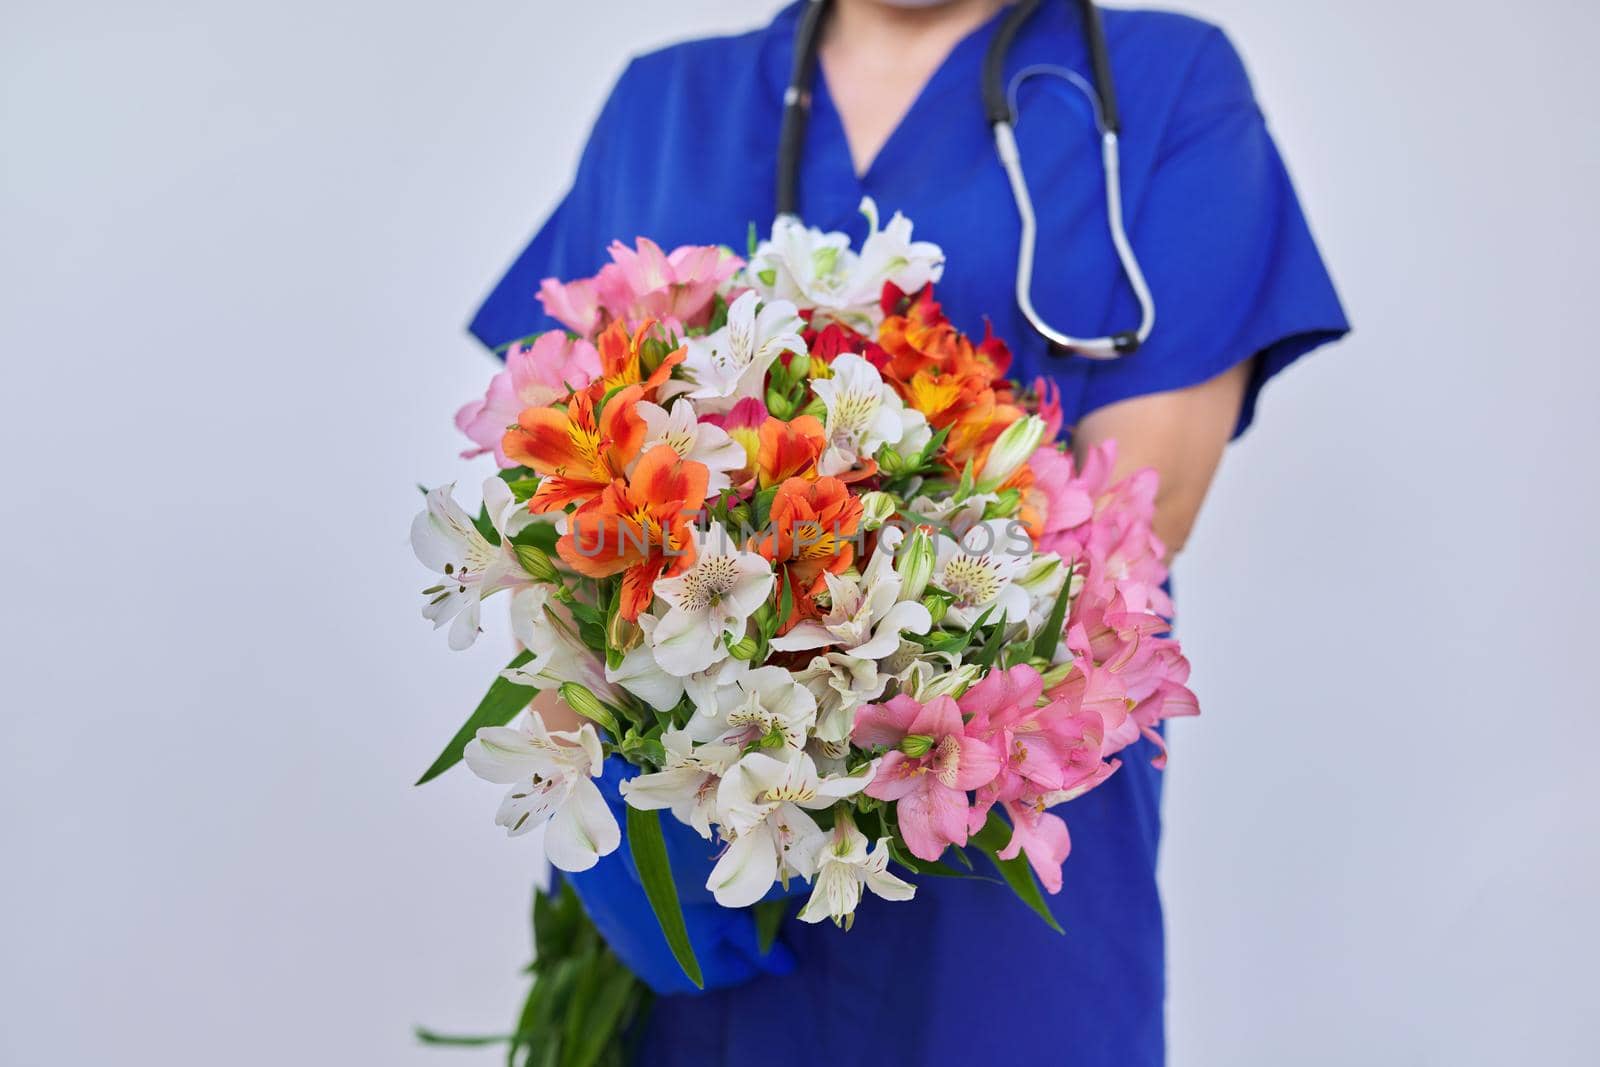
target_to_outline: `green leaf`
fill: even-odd
[[[704,988],[702,972],[689,941],[660,826],[659,813],[655,811],[644,811],[629,806],[626,815],[630,851],[644,889],[669,947],[686,975],[699,988]]]
[[[1045,904],[1041,888],[1027,860],[1021,855],[1008,860],[999,859],[998,854],[1009,840],[1012,828],[992,809],[987,822],[978,833],[969,838],[969,844],[984,852],[1019,898],[1039,915],[1052,930],[1064,934],[1064,930]]]
[[[577,1003],[568,1018],[581,1020],[576,1030],[569,1024],[563,1051],[563,1067],[593,1067],[610,1043],[619,1036],[619,1026],[630,1001],[641,989],[641,983],[628,969],[606,953],[598,959],[610,965],[595,968],[599,978],[598,985],[589,996]]]
[[[414,1028],[414,1034],[421,1043],[436,1046],[467,1047],[481,1047],[506,1043],[512,1040],[512,1035],[456,1035],[439,1033],[420,1026]]]
[[[753,908],[757,927],[759,952],[765,956],[772,948],[787,913],[789,901],[784,899],[757,902]]]
[[[975,658],[974,662],[986,670],[991,669],[1004,646],[1004,634],[1007,620],[1003,611],[990,634],[987,644],[983,647]]]
[[[1066,573],[1065,580],[1048,617],[1035,638],[1033,648],[1033,654],[1047,661],[1051,660],[1061,639],[1065,621],[1070,604],[1073,573],[1070,566],[1063,563]]]
[[[421,785],[432,780],[461,761],[464,747],[475,735],[479,728],[504,725],[517,715],[537,694],[537,688],[518,685],[498,676],[472,714],[458,730],[436,759],[414,784]],[[508,669],[522,666],[533,658],[531,651],[522,651],[507,664]]]

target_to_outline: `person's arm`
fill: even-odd
[[[1117,443],[1116,477],[1147,467],[1154,467],[1160,476],[1154,527],[1167,549],[1169,561],[1182,548],[1188,538],[1226,446],[1236,426],[1254,361],[1246,360],[1210,380],[1183,389],[1140,396],[1114,403],[1091,412],[1081,420],[1072,437],[1080,464],[1085,450],[1110,438]]]

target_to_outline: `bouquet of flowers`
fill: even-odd
[[[869,234],[861,246],[782,217],[743,260],[724,248],[612,244],[610,263],[591,279],[544,282],[537,299],[565,328],[512,343],[484,396],[459,411],[456,425],[499,465],[473,518],[445,486],[431,491],[411,531],[417,557],[438,576],[423,611],[459,650],[479,635],[482,601],[503,592],[520,650],[423,780],[463,760],[480,777],[509,787],[495,820],[515,836],[543,826],[546,856],[560,871],[583,872],[622,845],[622,812],[633,863],[674,955],[697,984],[700,976],[662,844],[661,812],[693,829],[714,859],[705,887],[728,909],[806,893],[797,918],[849,927],[864,893],[910,902],[921,875],[967,875],[977,852],[1052,926],[1039,889],[1058,892],[1070,837],[1056,806],[1100,785],[1118,769],[1118,752],[1142,736],[1161,746],[1160,721],[1197,712],[1179,645],[1169,635],[1163,547],[1152,531],[1154,471],[1112,482],[1114,447],[1102,445],[1077,461],[1060,443],[1060,398],[1045,379],[1026,389],[1006,379],[1010,352],[994,335],[976,342],[950,325],[934,298],[944,256],[897,213],[884,227],[866,200]],[[553,689],[586,722],[576,731],[551,731],[527,706],[537,691]],[[601,787],[608,760],[629,765],[609,802]]]

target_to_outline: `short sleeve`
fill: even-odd
[[[519,338],[558,327],[535,298],[542,280],[547,277],[570,278],[591,275],[600,267],[608,238],[592,232],[605,204],[601,201],[613,184],[600,178],[609,171],[628,90],[630,66],[614,87],[594,125],[581,156],[573,184],[527,246],[519,254],[480,305],[467,329],[489,349],[500,349]]]
[[[1348,333],[1349,324],[1236,51],[1220,30],[1212,29],[1200,49],[1169,120],[1141,203],[1136,206],[1129,235],[1154,295],[1157,321],[1147,343],[1130,357],[1090,365],[1080,410],[1085,413],[1123,399],[1197,385],[1254,356],[1256,360],[1235,434],[1242,433],[1252,421],[1263,384],[1301,356]]]

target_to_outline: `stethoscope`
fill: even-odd
[[[1037,9],[1041,0],[1016,0],[996,29],[983,63],[982,96],[999,158],[1008,178],[1020,221],[1020,240],[1015,283],[1017,304],[1032,327],[1058,349],[1105,361],[1134,352],[1150,335],[1155,319],[1154,301],[1125,230],[1121,201],[1119,139],[1120,119],[1101,18],[1093,0],[1078,0],[1088,47],[1093,85],[1065,67],[1031,66],[1015,75],[1007,92],[1001,87],[1006,57],[1021,26]],[[1066,78],[1084,92],[1092,104],[1101,140],[1107,218],[1111,237],[1124,274],[1140,305],[1141,317],[1138,328],[1095,338],[1078,338],[1052,328],[1035,309],[1031,295],[1037,224],[1014,133],[1016,89],[1026,78],[1043,74]],[[831,0],[810,0],[796,27],[793,71],[785,97],[778,155],[776,203],[779,215],[798,216],[798,178],[821,24]]]

